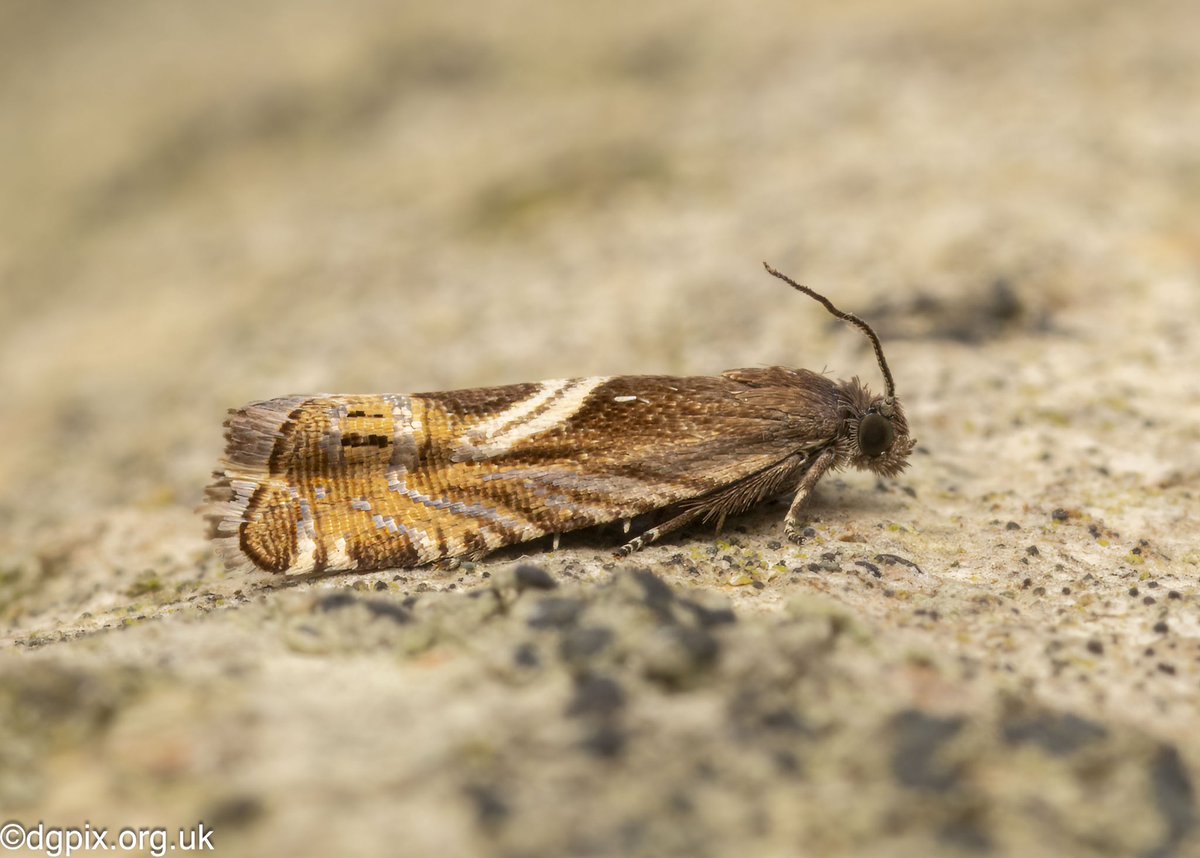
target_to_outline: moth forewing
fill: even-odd
[[[874,398],[856,379],[842,384],[810,371],[778,367],[732,370],[717,376],[629,376],[562,379],[500,387],[418,394],[296,396],[253,403],[233,412],[227,423],[226,454],[209,488],[204,513],[222,556],[231,567],[248,566],[289,574],[411,566],[461,557],[479,558],[502,546],[665,510],[664,521],[624,545],[626,554],[695,520],[717,524],[787,490],[796,492],[784,528],[796,539],[803,505],[824,473],[848,464],[890,474],[902,468],[912,445],[876,337],[861,320],[841,314],[870,333],[887,380],[887,396]]]

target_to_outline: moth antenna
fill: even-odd
[[[884,355],[880,340],[869,324],[855,315],[841,311],[833,305],[829,299],[811,289],[796,282],[764,261],[764,266],[768,273],[821,303],[833,316],[850,323],[861,330],[868,338],[873,346],[877,361],[885,381],[885,398],[888,403],[893,402],[895,398],[894,381]]]

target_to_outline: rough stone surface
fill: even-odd
[[[1200,636],[1200,205],[1200,7],[1193,2],[821,3],[394,4],[377,2],[51,4],[13,0],[0,13],[0,822],[99,827],[209,825],[220,855],[1014,855],[1198,855]],[[876,379],[863,339],[761,272],[765,258],[879,327],[919,446],[910,471],[891,484],[840,473],[819,488],[804,546],[782,541],[783,501],[731,522],[721,536],[695,528],[623,562],[611,558],[619,527],[529,546],[451,571],[405,570],[295,582],[227,574],[208,552],[194,508],[220,449],[224,409],[255,399],[306,391],[421,391],[587,374],[696,373],[778,363]]]

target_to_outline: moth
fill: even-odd
[[[302,395],[254,402],[232,412],[226,425],[226,452],[207,491],[203,512],[218,550],[229,567],[290,574],[403,567],[481,557],[502,547],[561,533],[606,523],[625,522],[654,511],[664,514],[659,523],[624,544],[617,553],[628,554],[694,522],[715,523],[718,531],[726,519],[787,491],[793,497],[783,525],[789,539],[800,542],[804,507],[823,475],[850,466],[890,478],[904,469],[914,445],[878,336],[862,318],[838,310],[827,298],[766,265],[767,272],[821,303],[832,315],[859,328],[871,342],[884,382],[884,394],[875,396],[857,378],[839,382],[809,370],[778,367],[734,369],[715,376],[621,376],[560,379],[487,388],[414,394]]]

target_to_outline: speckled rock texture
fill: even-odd
[[[474,856],[1200,856],[1200,371],[1200,4],[1088,2],[608,3],[74,3],[11,0],[0,14],[0,824],[210,827],[217,855]],[[452,571],[416,569],[293,581],[225,572],[211,554],[194,509],[220,452],[224,411],[250,400],[311,391],[415,392],[590,374],[695,374],[777,363],[879,382],[864,338],[763,274],[764,258],[873,322],[883,338],[919,449],[897,481],[839,472],[818,488],[805,545],[783,540],[785,497],[712,532],[698,527],[618,562],[619,527],[531,544]]]

